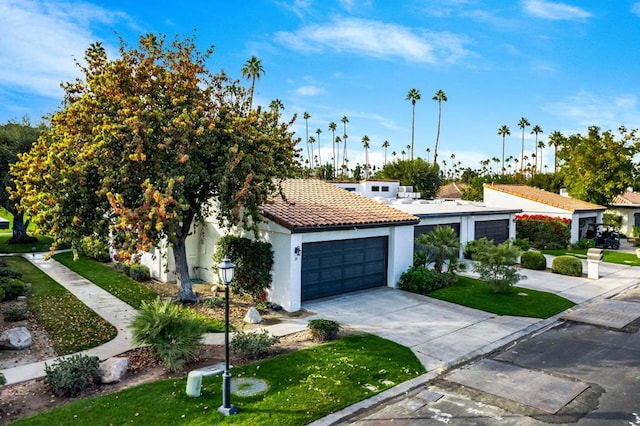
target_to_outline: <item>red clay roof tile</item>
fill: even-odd
[[[559,194],[524,185],[490,184],[485,184],[484,187],[523,198],[551,206],[566,210],[571,212],[589,210],[604,210],[606,207],[576,199],[563,196]]]

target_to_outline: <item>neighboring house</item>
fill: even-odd
[[[449,199],[461,199],[463,191],[465,190],[468,185],[466,183],[458,182],[453,182],[442,186],[437,190],[436,198]]]
[[[630,237],[632,233],[634,226],[640,226],[640,194],[632,191],[627,191],[613,198],[609,206],[608,212],[614,213],[622,216],[622,224],[619,232]]]
[[[0,217],[0,229],[9,229],[9,224],[10,224],[9,220],[5,219]]]
[[[402,273],[412,265],[414,226],[420,220],[416,217],[319,180],[289,179],[282,183],[284,199],[276,196],[262,207],[262,212],[267,221],[260,225],[260,238],[271,243],[274,253],[273,280],[268,299],[291,312],[299,310],[303,301],[381,286],[395,287]],[[217,282],[212,259],[218,237],[226,233],[217,226],[216,218],[212,217],[197,227],[187,241],[187,255],[191,277],[208,282]],[[154,256],[150,253],[144,253],[141,262],[150,267],[153,277],[165,281],[175,281],[173,257],[170,249],[162,249]]]
[[[522,209],[523,214],[537,214],[572,219],[570,243],[574,243],[585,236],[589,224],[602,223],[603,215],[606,208],[603,206],[571,198],[555,193],[524,185],[484,184],[484,204],[489,207],[516,207]]]

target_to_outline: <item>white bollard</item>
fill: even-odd
[[[188,373],[188,378],[186,388],[186,392],[187,396],[194,397],[199,397],[201,393],[202,375],[201,371],[192,371]]]

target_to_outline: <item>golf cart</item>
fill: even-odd
[[[606,226],[602,223],[598,224],[589,223],[586,234],[586,238],[593,240],[597,248],[618,250],[620,246],[620,236],[616,229],[610,226]]]

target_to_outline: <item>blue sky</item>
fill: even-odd
[[[516,124],[522,116],[543,129],[540,139],[545,141],[551,132],[584,133],[591,124],[608,129],[640,127],[639,76],[640,2],[619,0],[561,1],[432,0],[428,1],[323,0],[171,1],[74,1],[0,0],[0,123],[27,115],[35,122],[58,108],[63,95],[59,83],[79,76],[73,58],[80,59],[91,42],[100,41],[115,55],[119,36],[132,46],[140,35],[148,32],[191,35],[195,27],[200,47],[216,46],[208,67],[213,71],[225,70],[230,76],[241,79],[240,69],[253,54],[262,60],[265,73],[256,84],[256,102],[266,105],[277,97],[285,106],[285,116],[298,114],[295,130],[305,139],[303,113],[308,111],[310,134],[320,128],[323,161],[331,156],[329,122],[335,121],[342,135],[341,118],[346,115],[350,165],[363,161],[362,136],[370,137],[370,162],[380,165],[384,160],[383,141],[389,141],[388,157],[405,149],[411,142],[411,103],[405,99],[410,88],[418,88],[423,98],[416,103],[415,156],[427,157],[426,148],[434,149],[439,105],[430,98],[441,88],[449,99],[443,104],[439,156],[449,162],[451,154],[465,166],[478,168],[482,159],[501,156],[502,139],[496,132],[504,123],[512,129],[507,140],[506,156],[520,156],[521,131]],[[529,126],[525,134],[526,153],[533,151],[534,139]],[[544,164],[552,165],[551,149],[543,151]]]

